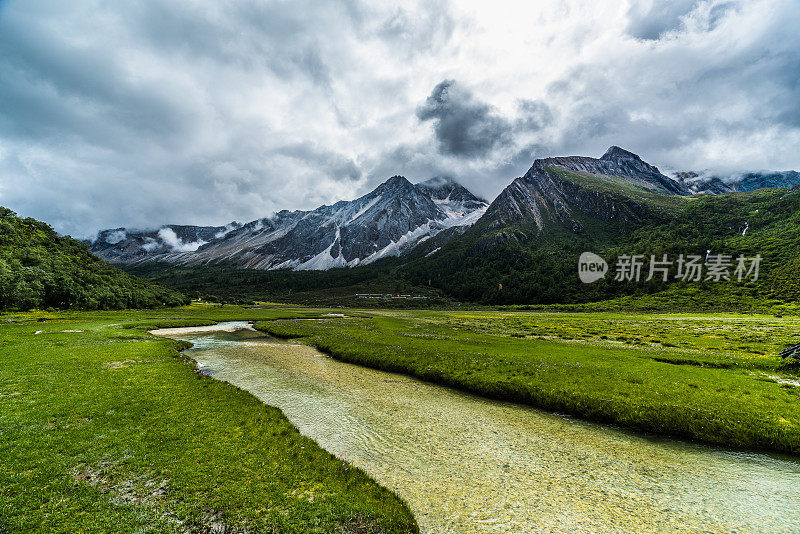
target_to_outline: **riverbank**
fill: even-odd
[[[157,334],[191,342],[194,346],[183,353],[210,375],[251,392],[267,404],[278,407],[301,432],[332,453],[365,470],[373,478],[402,497],[412,509],[423,533],[500,534],[570,532],[789,532],[800,522],[800,461],[782,455],[741,452],[677,440],[648,436],[512,403],[491,400],[411,378],[325,357],[308,345],[275,339],[247,328],[244,322],[216,326],[226,332],[179,329],[160,330]]]
[[[784,369],[775,354],[780,347],[800,341],[800,323],[797,319],[738,315],[553,314],[489,312],[437,312],[389,311],[362,318],[289,319],[257,323],[256,328],[278,337],[295,338],[343,361],[404,374],[497,399],[508,400],[652,433],[682,437],[730,447],[800,453],[800,402],[797,372]]]
[[[246,392],[201,374],[188,360],[178,357],[179,342],[154,337],[146,332],[157,327],[188,326],[235,320],[264,320],[282,317],[318,316],[320,312],[287,308],[253,309],[196,305],[177,309],[114,312],[16,313],[0,316],[0,532],[202,532],[225,528],[227,532],[417,532],[416,522],[404,502],[356,468],[330,454],[299,433],[278,409],[268,407]]]

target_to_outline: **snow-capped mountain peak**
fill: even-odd
[[[203,264],[226,261],[248,268],[269,269],[287,268],[320,270],[366,264],[381,258],[406,254],[418,244],[447,229],[455,228],[454,235],[475,222],[489,205],[452,179],[435,178],[416,185],[401,176],[393,176],[365,195],[350,201],[341,201],[309,211],[281,211],[271,216],[233,227],[216,227],[213,235],[203,234],[203,243],[194,250],[159,249],[153,253],[144,249],[124,255],[116,253],[114,245],[106,242],[94,252],[107,260],[123,262],[155,260],[181,264]]]

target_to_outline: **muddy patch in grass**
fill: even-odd
[[[71,474],[76,481],[86,483],[99,489],[104,493],[108,493],[113,502],[121,504],[154,505],[166,495],[169,489],[169,479],[151,478],[145,475],[117,480],[112,473],[114,464],[105,461],[100,467],[94,467],[83,464],[76,467]]]
[[[168,479],[146,474],[120,478],[114,475],[115,462],[102,462],[99,467],[82,464],[75,467],[70,474],[75,481],[91,485],[107,495],[111,502],[119,506],[133,506],[146,508],[158,521],[164,521],[172,525],[174,531],[186,534],[248,534],[249,530],[246,526],[228,524],[222,511],[203,512],[198,521],[179,517],[169,509],[172,504],[169,500],[170,487]]]

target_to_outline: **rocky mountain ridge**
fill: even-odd
[[[584,226],[582,219],[587,216],[608,222],[617,221],[624,222],[624,217],[639,218],[645,216],[645,205],[634,202],[621,201],[620,197],[631,192],[650,197],[675,195],[684,196],[689,194],[689,190],[679,182],[664,175],[657,168],[643,161],[638,155],[612,145],[600,159],[582,156],[558,157],[537,159],[525,175],[514,180],[490,205],[483,219],[490,229],[498,229],[509,225],[526,222],[531,223],[540,231],[551,222],[562,225],[574,232],[580,232]]]
[[[90,244],[91,252],[112,263],[130,263],[154,255],[175,252],[190,252],[213,240],[221,237],[226,233],[242,226],[238,222],[233,222],[225,226],[165,225],[153,230],[141,230],[121,228],[102,230]]]
[[[437,178],[415,185],[402,176],[393,176],[366,195],[351,201],[342,201],[310,211],[280,211],[274,215],[244,224],[232,223],[224,227],[182,227],[170,225],[146,232],[131,232],[121,228],[101,232],[91,246],[92,251],[102,258],[112,262],[127,263],[152,260],[184,265],[201,265],[224,261],[246,268],[267,269],[324,270],[332,268],[368,264],[380,258],[404,254],[420,243],[446,230],[454,236],[477,220],[485,210],[488,204],[451,179]]]

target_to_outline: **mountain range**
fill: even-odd
[[[107,308],[153,306],[184,302],[187,295],[242,302],[267,299],[330,305],[364,305],[358,294],[413,294],[423,298],[413,304],[458,301],[492,304],[561,304],[618,301],[626,308],[633,302],[641,309],[712,309],[763,310],[775,303],[800,300],[800,174],[794,171],[753,173],[724,177],[688,172],[667,176],[632,152],[613,146],[599,158],[579,156],[536,159],[525,174],[515,179],[489,204],[450,178],[436,178],[417,184],[395,175],[361,198],[307,211],[284,211],[244,224],[233,222],[224,226],[165,225],[151,230],[111,229],[101,231],[90,245],[57,234],[48,226],[0,207],[0,237],[7,241],[0,251],[0,308],[60,307]],[[577,276],[576,263],[588,250],[612,267],[616,259],[637,255],[642,258],[689,255],[708,259],[710,253],[762,258],[759,276],[738,283],[730,277],[711,284],[707,279],[681,280],[672,264],[661,279],[628,280],[607,276],[586,284]],[[144,282],[114,268],[100,258],[116,263],[131,274],[182,291],[184,295]]]
[[[691,171],[675,173],[675,179],[692,194],[720,194],[734,192],[746,192],[766,188],[784,188],[793,187],[800,184],[800,173],[796,171],[758,172],[744,173],[723,178],[715,175],[702,175],[696,172]]]
[[[438,292],[456,300],[489,303],[556,303],[601,300],[639,292],[651,293],[665,290],[669,284],[622,284],[606,279],[590,285],[580,284],[575,269],[579,254],[590,249],[611,260],[619,254],[705,254],[710,250],[765,256],[765,271],[755,286],[738,286],[733,290],[787,299],[791,280],[800,273],[800,260],[793,251],[800,249],[800,172],[749,173],[734,177],[707,176],[692,172],[668,176],[633,153],[613,145],[599,158],[579,156],[536,159],[524,175],[514,179],[489,205],[452,179],[438,178],[414,185],[403,177],[394,176],[363,197],[307,211],[285,211],[244,224],[232,223],[224,227],[166,226],[146,232],[117,229],[102,231],[90,248],[102,258],[125,265],[130,272],[194,294],[273,296],[348,286],[347,295],[376,288],[416,288]],[[336,267],[357,267],[312,278],[291,272],[324,271]],[[275,276],[249,274],[275,272]],[[391,262],[376,261],[395,256]]]
[[[265,269],[324,270],[336,267],[350,267],[372,263],[378,259],[405,254],[421,243],[441,234],[450,238],[459,234],[483,214],[488,204],[451,179],[439,177],[414,185],[402,176],[393,176],[366,195],[351,201],[343,201],[309,211],[280,211],[274,215],[244,224],[233,222],[224,227],[209,227],[166,225],[154,230],[139,231],[120,228],[101,231],[91,245],[92,252],[111,263],[130,263],[146,261],[157,261],[180,265],[200,265],[223,262],[246,268]]]

